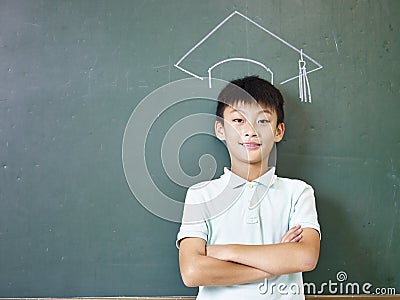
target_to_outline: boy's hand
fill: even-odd
[[[297,225],[293,227],[282,237],[281,242],[281,243],[290,242],[299,242],[301,239],[303,230],[300,225]]]

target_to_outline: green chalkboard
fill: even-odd
[[[187,288],[181,283],[175,239],[179,224],[150,212],[138,200],[127,178],[122,154],[125,129],[134,111],[160,88],[181,79],[203,77],[206,84],[209,67],[220,61],[238,56],[263,62],[274,73],[274,77],[286,100],[286,134],[278,149],[277,173],[281,176],[302,179],[314,186],[322,232],[321,255],[317,269],[304,275],[305,281],[319,287],[324,283],[372,283],[371,293],[377,287],[400,289],[400,129],[400,38],[400,1],[273,0],[241,1],[96,1],[42,1],[0,0],[0,297],[142,296],[195,295],[197,290]],[[136,173],[135,184],[147,190],[151,202],[162,201],[164,196],[182,203],[187,188],[163,168],[162,151],[164,137],[175,124],[194,114],[211,115],[215,109],[215,102],[195,93],[182,102],[162,110],[162,98],[136,117],[156,116],[150,126],[145,122],[129,129],[128,139],[147,133],[144,145],[139,145],[144,152],[123,153],[131,158],[130,174],[135,174],[135,162],[144,161],[152,184],[147,181],[148,175]],[[211,174],[217,178],[229,163],[229,157],[223,144],[207,133],[192,135],[182,142],[178,156],[165,158],[178,161],[183,173],[191,177],[200,173],[202,164],[212,165],[211,155],[217,162]],[[271,72],[249,61],[236,60],[214,67],[212,77],[228,80],[244,75],[257,74],[270,80]],[[285,80],[298,74],[299,53],[272,37],[272,33],[304,52],[308,70],[322,68],[308,74],[313,103],[299,101],[298,79],[280,85]],[[206,42],[190,52],[206,36]],[[224,20],[220,28],[207,37]]]

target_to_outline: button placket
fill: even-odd
[[[247,185],[249,193],[248,192],[248,197],[246,213],[246,223],[251,224],[255,224],[259,222],[259,210],[258,203],[259,201],[257,193],[257,188],[256,184],[250,183],[247,184]]]

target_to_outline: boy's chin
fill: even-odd
[[[242,161],[249,164],[260,164],[262,163],[262,159],[258,157],[248,157],[250,158],[246,158]]]

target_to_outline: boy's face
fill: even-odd
[[[283,137],[285,127],[283,123],[277,124],[277,116],[276,112],[272,110],[265,105],[254,102],[250,104],[238,101],[235,105],[226,107],[223,114],[224,122],[216,121],[215,126],[215,131],[218,138],[226,141],[227,146],[231,159],[232,165],[247,164],[268,164],[268,158],[273,146],[274,142],[279,142]]]

